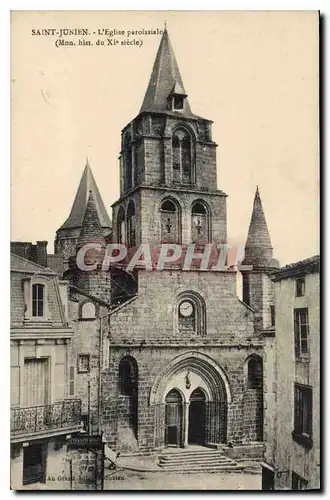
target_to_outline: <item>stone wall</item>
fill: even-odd
[[[78,293],[73,295],[69,301],[69,314],[70,322],[74,328],[75,332],[70,345],[69,364],[69,380],[71,392],[70,397],[76,397],[82,400],[82,413],[86,419],[88,412],[88,384],[90,381],[90,411],[92,430],[97,428],[98,419],[99,397],[99,382],[100,344],[100,323],[99,316],[107,313],[107,309],[94,302],[96,317],[83,319],[81,316],[81,310],[82,304],[93,301]],[[89,371],[85,373],[78,373],[78,355],[89,355]]]
[[[247,434],[252,442],[256,440],[256,429],[255,410],[249,406],[249,416],[250,420],[246,419],[245,409],[246,405],[246,386],[245,365],[247,356],[252,353],[261,352],[261,347],[243,348],[239,350],[235,350],[228,347],[198,347],[198,354],[192,346],[190,350],[183,347],[173,349],[169,348],[145,347],[117,347],[112,344],[110,348],[110,356],[109,369],[103,372],[102,395],[102,405],[103,427],[106,439],[111,447],[118,450],[125,448],[126,444],[120,441],[119,428],[127,427],[127,407],[123,406],[123,400],[119,393],[119,363],[123,356],[131,355],[137,362],[139,371],[138,384],[138,442],[139,450],[144,452],[153,451],[155,447],[155,437],[156,405],[150,405],[150,394],[155,380],[158,375],[166,372],[168,365],[177,357],[183,354],[188,354],[193,357],[199,354],[204,354],[221,366],[228,379],[232,396],[232,400],[228,407],[228,420],[227,441],[236,444],[243,443],[244,438]],[[130,451],[135,451],[135,442]],[[253,404],[251,397],[249,402]]]

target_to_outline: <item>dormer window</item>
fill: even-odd
[[[24,312],[24,320],[29,321],[47,321],[51,319],[50,312],[48,305],[48,288],[51,283],[46,277],[42,276],[36,277],[27,277],[23,279],[23,292],[25,309]]]
[[[182,110],[184,106],[184,97],[181,95],[175,95],[173,98],[173,106],[174,110]]]
[[[44,290],[45,290],[45,286],[41,284],[33,284],[32,287],[32,316],[35,317],[43,317],[44,315],[44,299],[45,295]]]
[[[184,101],[187,96],[181,83],[175,82],[167,98],[168,105],[167,103],[167,105],[169,109],[174,111],[179,110],[179,111],[184,109]]]

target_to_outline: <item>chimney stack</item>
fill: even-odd
[[[46,267],[47,267],[47,246],[48,242],[46,241],[37,241],[36,255],[36,260],[38,264],[43,266]]]

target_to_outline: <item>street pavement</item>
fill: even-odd
[[[107,476],[104,483],[104,490],[196,490],[261,490],[261,473],[256,473],[237,472],[208,473],[178,474],[159,472],[136,472],[124,470],[117,470],[113,472],[107,470]]]

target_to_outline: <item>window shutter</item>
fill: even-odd
[[[295,356],[298,357],[299,357],[300,353],[300,346],[299,341],[300,343],[299,334],[299,312],[295,310],[294,313],[294,330],[295,348]]]
[[[312,389],[311,389],[307,391],[307,398],[308,418],[308,434],[311,438],[312,437],[313,411],[313,398]]]
[[[295,396],[294,394],[295,400],[294,421],[294,428],[295,432],[299,434],[302,433],[303,411],[303,401],[302,392],[300,388],[300,387],[295,386]]]
[[[69,394],[70,396],[74,396],[75,392],[74,381],[75,374],[75,370],[74,366],[70,366],[69,375]]]

